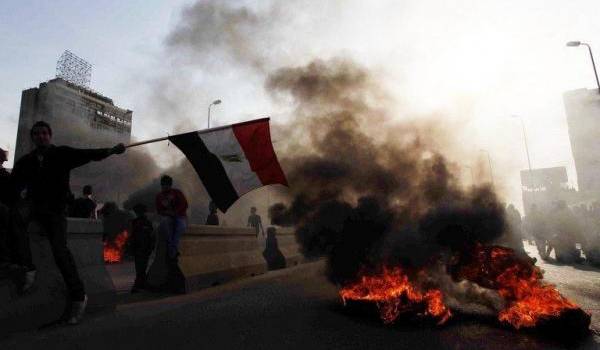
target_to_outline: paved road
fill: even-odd
[[[212,288],[189,295],[152,300],[139,300],[120,305],[115,313],[90,315],[80,326],[19,333],[0,341],[0,349],[98,349],[109,350],[125,348],[132,349],[305,349],[364,348],[383,349],[543,349],[560,348],[560,345],[535,336],[502,329],[492,324],[484,324],[475,319],[456,319],[443,327],[387,327],[373,320],[349,315],[341,308],[336,289],[323,278],[323,263],[314,263]],[[600,270],[543,264],[548,279],[559,285],[559,289],[593,313],[593,327],[600,330]],[[588,349],[600,349],[600,337],[592,335],[578,347]]]

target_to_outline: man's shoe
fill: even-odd
[[[36,274],[36,270],[25,271],[23,286],[22,284],[21,292],[22,294],[27,293],[32,290],[33,287],[35,282]]]
[[[70,315],[67,321],[68,324],[72,325],[76,325],[80,323],[83,318],[88,301],[88,298],[86,294],[83,301],[80,301],[72,302],[71,305]]]

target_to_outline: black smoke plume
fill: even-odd
[[[405,266],[422,267],[450,251],[464,249],[478,242],[490,243],[504,232],[504,216],[502,207],[489,187],[463,189],[442,152],[433,145],[442,144],[421,131],[439,127],[435,125],[420,127],[411,122],[395,122],[381,106],[386,104],[385,94],[366,69],[346,59],[333,59],[326,61],[315,61],[301,67],[279,69],[269,76],[265,86],[274,97],[293,103],[295,116],[290,125],[280,130],[290,142],[282,158],[290,184],[292,199],[290,205],[278,204],[271,207],[270,212],[273,223],[295,225],[304,254],[311,257],[324,256],[328,257],[329,277],[332,282],[344,284],[356,278],[360,268],[376,268],[381,265],[401,263]]]

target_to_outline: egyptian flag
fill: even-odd
[[[213,201],[222,212],[226,212],[233,203],[244,194],[254,189],[271,184],[281,184],[287,186],[287,181],[275,154],[270,135],[269,118],[265,118],[226,126],[171,136],[168,139],[179,148],[186,156],[193,166]]]

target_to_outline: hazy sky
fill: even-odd
[[[527,165],[519,121],[508,116],[517,114],[525,118],[533,167],[568,166],[570,182],[575,185],[575,175],[566,126],[562,94],[566,90],[596,86],[587,51],[583,48],[566,48],[565,43],[571,39],[589,42],[600,54],[600,23],[596,16],[600,11],[600,2],[592,0],[487,1],[483,0],[300,1],[219,1],[235,9],[246,5],[252,13],[265,14],[273,4],[285,11],[284,18],[262,26],[270,42],[258,44],[267,63],[273,67],[305,63],[315,58],[347,56],[372,69],[394,97],[399,120],[408,115],[434,114],[451,121],[454,128],[447,131],[472,151],[472,157],[463,161],[470,166],[481,154],[480,149],[489,149],[498,182],[504,187],[508,200],[520,202],[518,171]],[[94,64],[92,88],[114,99],[117,105],[134,110],[134,136],[141,138],[164,135],[176,130],[205,127],[206,107],[213,98],[223,98],[223,104],[214,109],[215,126],[266,115],[276,118],[283,113],[281,106],[273,104],[263,90],[261,72],[233,60],[223,60],[223,49],[206,50],[206,57],[216,56],[214,60],[197,65],[187,62],[164,43],[166,37],[179,23],[182,7],[195,1],[132,0],[128,1],[105,0],[91,2],[65,1],[2,0],[0,4],[0,63],[0,146],[14,149],[21,91],[54,77],[57,58],[66,48]],[[178,96],[176,109],[155,109],[157,84],[166,84],[165,95]],[[183,120],[193,120],[182,126]]]

